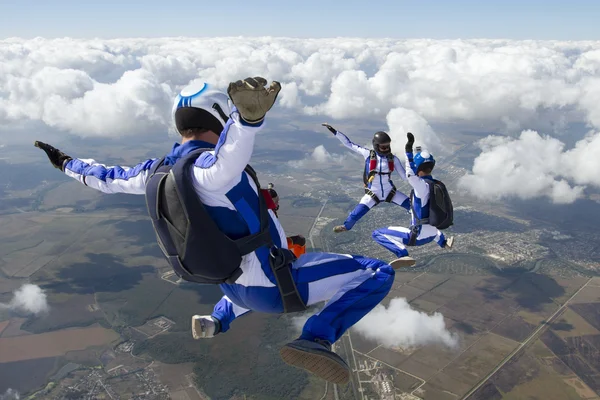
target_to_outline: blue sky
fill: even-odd
[[[148,0],[144,1],[112,0],[97,1],[87,0],[1,0],[0,5],[0,38],[15,37],[73,37],[92,38],[183,36],[256,36],[329,37],[344,36],[349,37],[432,38],[436,39],[455,38],[557,39],[562,40],[600,40],[600,29],[596,28],[600,14],[600,1],[596,0],[401,0],[333,0],[282,0],[278,1],[256,0],[208,0],[182,1]]]

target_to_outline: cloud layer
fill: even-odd
[[[556,143],[544,135],[560,138],[568,132],[570,122],[583,122],[596,132],[600,129],[600,42],[518,41],[494,40],[407,40],[247,38],[188,39],[184,38],[101,40],[47,39],[37,38],[32,40],[10,39],[0,41],[0,125],[13,125],[18,121],[40,121],[52,128],[81,136],[110,136],[145,135],[172,129],[170,117],[171,101],[181,87],[195,80],[207,81],[222,89],[231,81],[242,77],[260,75],[281,81],[283,86],[278,106],[306,115],[319,115],[333,123],[337,118],[349,123],[374,118],[386,121],[393,139],[403,143],[408,129],[416,135],[418,144],[443,152],[445,132],[436,132],[431,126],[458,122],[513,136],[530,129],[540,132],[539,150],[552,152],[543,160],[553,167],[542,167],[540,183],[526,190],[508,188],[509,194],[522,197],[545,196],[559,202],[570,202],[580,194],[583,187],[597,184],[597,175],[585,171],[575,176],[563,173],[561,161],[568,155],[599,157],[596,134],[592,134],[573,149],[558,150]],[[500,157],[508,166],[520,161],[514,155],[506,154],[506,139],[490,138],[480,144],[484,149],[472,177],[463,180],[464,187],[483,196],[496,196],[493,180],[499,177],[480,168],[482,162]],[[502,171],[502,187],[513,184],[520,171]]]
[[[500,120],[514,128],[523,128],[546,110],[562,111],[553,118],[557,131],[570,119],[582,116],[595,125],[600,127],[600,42],[555,42],[484,40],[453,40],[443,41],[421,40],[301,39],[268,38],[248,39],[232,38],[198,39],[173,38],[167,39],[82,40],[64,39],[47,40],[38,38],[31,40],[7,39],[0,42],[0,90],[3,94],[0,115],[3,119],[26,118],[40,119],[50,125],[84,135],[104,135],[142,132],[148,126],[160,128],[167,124],[171,98],[177,89],[195,79],[208,81],[223,89],[229,81],[248,75],[260,75],[283,82],[280,106],[336,118],[386,117],[389,111],[397,108],[411,110],[427,120]],[[136,127],[129,121],[133,116],[142,126]]]

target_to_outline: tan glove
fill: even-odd
[[[273,81],[270,86],[266,89],[267,81],[261,77],[248,78],[230,83],[228,89],[228,95],[238,110],[243,120],[249,123],[256,124],[262,121],[267,113],[272,107],[281,89],[281,85],[278,81]]]

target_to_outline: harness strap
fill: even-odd
[[[375,193],[368,188],[365,188],[365,194],[367,194],[376,202],[375,205],[379,204],[381,201]]]
[[[279,289],[285,313],[305,311],[308,308],[302,299],[292,276],[291,265],[297,258],[292,251],[282,248],[277,248],[273,246],[270,251],[269,263],[276,279],[278,289]]]
[[[395,195],[396,191],[396,187],[394,186],[392,186],[392,189],[384,201],[390,203]]]
[[[375,175],[387,175],[391,177],[392,172],[394,171],[394,158],[393,154],[386,155],[388,162],[388,166],[389,172],[379,172],[376,170],[377,166],[377,154],[374,150],[370,150],[369,171],[367,178],[367,182],[370,183],[374,179]]]
[[[412,215],[414,216],[415,221],[415,225],[418,225],[429,224],[429,218],[425,218],[419,219],[417,215],[413,200],[414,194],[414,189],[412,189],[410,195],[410,199]]]
[[[417,238],[419,234],[421,229],[421,225],[412,225],[410,229],[410,234],[409,239],[407,245],[410,246],[415,246],[416,244]]]

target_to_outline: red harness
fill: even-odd
[[[371,150],[370,155],[369,166],[369,170],[368,174],[365,174],[364,179],[365,187],[372,180],[377,172],[376,170],[377,166],[377,153],[373,150]],[[394,156],[395,155],[391,154],[386,155],[388,163],[389,172],[384,174],[392,175],[391,174],[394,170]]]
[[[376,156],[374,159],[373,156],[370,160],[369,165],[369,172],[375,171],[377,167],[377,160]],[[394,162],[393,157],[390,159],[388,159],[388,163],[389,171],[390,173],[394,171]]]

